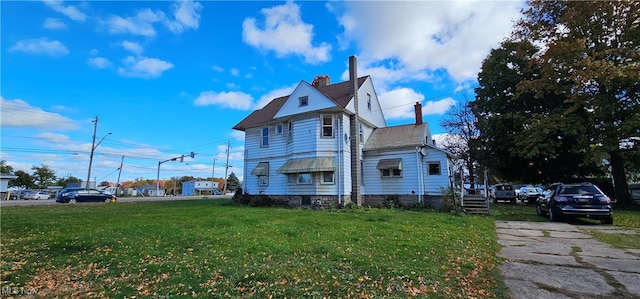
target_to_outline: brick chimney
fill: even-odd
[[[324,87],[330,85],[330,77],[327,75],[319,75],[315,77],[311,85],[317,88],[320,87]]]
[[[423,123],[422,106],[420,102],[416,102],[415,106],[414,104],[415,114],[415,121],[416,125],[421,124]]]

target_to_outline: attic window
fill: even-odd
[[[371,111],[372,107],[371,99],[371,95],[368,93],[367,92],[367,97],[368,97],[367,101],[367,105],[368,111]]]
[[[299,107],[304,107],[308,106],[308,96],[301,96],[303,97],[299,97]]]

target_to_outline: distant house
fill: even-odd
[[[165,196],[165,190],[161,188],[159,189],[158,190],[156,185],[146,185],[141,187],[140,188],[139,186],[137,194],[142,194],[146,196]]]
[[[448,188],[451,169],[451,155],[435,146],[427,123],[423,123],[422,108],[420,102],[415,105],[415,123],[388,127],[370,76],[357,77],[355,56],[349,59],[350,80],[330,85],[329,76],[319,76],[311,83],[301,81],[290,95],[274,99],[261,109],[254,111],[233,128],[245,132],[245,146],[243,191],[249,195],[267,195],[274,199],[302,205],[317,204],[335,206],[349,203],[377,205],[392,197],[406,204],[421,204],[430,199],[441,196],[442,188]]]
[[[208,181],[192,180],[188,181],[182,183],[182,195],[187,196],[196,195],[200,195],[204,193],[218,192],[218,182],[212,181]]]
[[[0,173],[0,199],[2,200],[6,199],[7,195],[8,184],[9,180],[13,180],[19,177],[8,173]]]

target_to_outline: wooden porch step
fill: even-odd
[[[488,199],[480,196],[468,196],[464,197],[462,207],[461,207],[464,212],[470,214],[483,214],[488,215],[490,212]]]

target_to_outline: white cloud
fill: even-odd
[[[293,85],[288,87],[284,87],[279,89],[272,90],[262,96],[255,105],[253,109],[261,109],[265,106],[271,101],[276,98],[284,96],[289,95],[293,92],[297,84],[293,84]]]
[[[123,41],[120,43],[123,48],[135,54],[140,54],[144,51],[143,47],[139,44],[135,42],[125,41]]]
[[[243,41],[248,44],[257,48],[269,51],[273,50],[279,58],[291,54],[304,56],[305,62],[314,64],[329,61],[331,47],[328,43],[324,42],[317,46],[312,45],[313,33],[313,25],[308,24],[303,22],[300,15],[300,9],[298,5],[292,2],[287,2],[286,4],[262,9],[261,11],[265,18],[263,28],[258,27],[256,19],[252,18],[248,18],[243,21]]]
[[[424,104],[422,109],[423,115],[441,115],[447,112],[451,107],[455,106],[456,102],[453,98],[448,97],[437,101],[428,101]]]
[[[92,57],[87,60],[87,62],[88,64],[96,68],[103,69],[108,68],[111,64],[111,62],[107,59],[103,57]]]
[[[44,29],[59,30],[66,29],[68,28],[66,24],[59,19],[53,18],[46,18],[44,22],[43,27]]]
[[[231,68],[233,69],[230,69],[230,72],[232,76],[237,77],[239,76],[239,70],[235,68]]]
[[[87,17],[87,15],[74,6],[70,5],[67,6],[63,5],[63,1],[53,0],[42,0],[45,4],[54,10],[66,16],[75,21],[84,21]]]
[[[53,56],[63,56],[69,53],[68,49],[64,45],[64,44],[57,40],[52,41],[47,38],[43,38],[31,39],[27,39],[19,41],[13,46],[8,51],[15,51],[28,53],[33,54],[45,54]]]
[[[423,115],[443,115],[451,107],[455,105],[456,101],[451,98],[447,98],[436,101],[428,101],[424,103],[424,95],[421,94],[410,88],[399,88],[389,91],[383,91],[378,97],[386,119],[404,119],[413,117],[415,115],[414,106],[416,102],[420,102],[423,106],[422,109]]]
[[[107,27],[108,32],[115,34],[130,34],[148,37],[154,37],[157,32],[154,26],[156,22],[163,24],[172,32],[177,34],[189,29],[196,29],[199,27],[201,4],[193,1],[180,1],[173,4],[174,11],[173,15],[174,19],[169,18],[163,11],[154,11],[148,8],[140,10],[134,16],[124,17],[116,15],[112,15],[103,22]]]
[[[68,135],[52,133],[50,132],[44,132],[37,135],[39,136],[37,137],[47,139],[51,141],[60,142],[66,142],[70,140],[70,138]]]
[[[345,6],[345,13],[337,16],[345,30],[345,39],[356,42],[359,49],[366,49],[357,56],[366,68],[392,63],[393,67],[386,67],[402,73],[415,74],[424,73],[428,74],[444,68],[453,79],[460,81],[475,79],[483,60],[492,48],[498,46],[499,42],[508,35],[512,27],[512,21],[519,17],[523,1],[432,1],[376,2],[346,1]]]
[[[140,78],[149,79],[156,78],[162,75],[163,72],[172,68],[173,64],[165,61],[154,58],[138,57],[134,57],[130,56],[122,60],[124,67],[119,67],[118,72],[122,75],[126,77],[136,77]]]
[[[160,12],[155,12],[150,9],[146,9],[139,11],[134,17],[123,17],[115,15],[110,16],[105,22],[110,33],[117,34],[130,34],[148,37],[152,37],[156,35],[156,31],[153,24],[160,21],[165,18],[164,13]]]
[[[201,106],[216,105],[218,106],[241,110],[247,110],[251,108],[253,100],[253,98],[251,95],[241,92],[237,92],[233,91],[229,92],[222,92],[218,93],[213,91],[207,91],[205,92],[201,92],[198,98],[193,102],[197,106]]]
[[[417,102],[421,102],[424,100],[424,96],[409,88],[399,88],[394,90],[383,92],[378,96],[384,115],[386,119],[402,119],[414,114],[413,109],[413,105]]]
[[[175,20],[166,20],[165,25],[174,33],[180,33],[188,29],[196,29],[199,27],[200,15],[200,11],[202,10],[202,6],[200,3],[191,1],[178,1],[173,6],[174,10],[174,14]]]
[[[219,72],[223,72],[224,70],[225,69],[221,67],[216,65],[214,65],[210,68],[212,68],[212,70]]]
[[[229,89],[238,89],[241,87],[237,84],[232,82],[229,82],[224,85]]]
[[[0,124],[2,127],[25,128],[35,128],[45,130],[66,130],[77,129],[77,125],[70,119],[62,116],[56,113],[46,112],[40,108],[31,106],[26,102],[20,99],[11,100],[7,100],[2,97],[0,97],[1,104],[3,113],[0,119]]]

